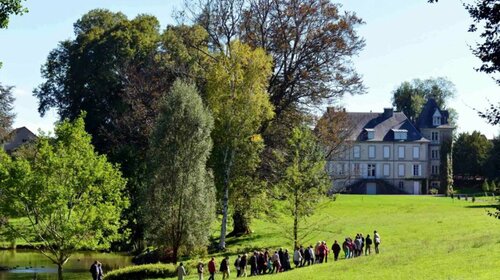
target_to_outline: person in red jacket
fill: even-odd
[[[214,276],[216,271],[216,266],[215,262],[214,257],[212,257],[208,264],[208,268],[210,275],[211,276],[207,279],[210,280],[214,280]]]
[[[323,262],[325,258],[325,249],[326,249],[324,244],[322,241],[318,246],[318,251],[319,261],[317,262],[322,263],[323,263]]]

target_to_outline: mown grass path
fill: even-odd
[[[479,203],[442,197],[418,196],[371,196],[341,195],[336,202],[324,202],[314,216],[307,218],[312,232],[305,241],[305,246],[320,240],[326,240],[330,247],[335,239],[340,241],[347,236],[355,237],[355,233],[372,234],[375,228],[382,237],[381,254],[333,262],[331,256],[328,264],[315,265],[272,276],[267,275],[253,278],[258,279],[433,279],[500,279],[500,221],[485,214],[493,200]],[[291,249],[291,241],[285,238],[286,232],[290,227],[291,219],[281,216],[273,220],[265,219],[255,220],[252,225],[254,232],[251,236],[229,239],[230,253],[249,252],[255,248],[269,248],[274,250],[279,247]],[[230,257],[230,263],[234,263],[234,257]],[[186,279],[198,279],[192,275]],[[215,279],[222,279],[221,275],[217,275]],[[218,264],[222,257],[217,257]],[[232,271],[234,279],[234,267]]]

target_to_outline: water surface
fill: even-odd
[[[0,271],[0,280],[30,280],[34,279],[43,280],[57,280],[57,266],[51,263],[51,261],[37,251],[29,250],[0,250],[0,267],[7,267],[12,269],[5,271]],[[78,252],[73,255],[64,266],[63,276],[65,280],[70,280],[91,279],[89,269],[92,263],[96,260],[101,261],[105,273],[114,269],[126,266],[131,265],[131,257],[125,254],[109,253],[83,252]]]

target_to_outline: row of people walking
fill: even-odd
[[[283,272],[291,269],[290,256],[287,249],[281,248],[271,253],[268,249],[261,251],[255,251],[250,254],[246,254],[238,255],[233,264],[236,271],[236,277],[240,277],[255,276],[263,274],[270,274]],[[338,261],[341,250],[343,251],[345,259],[358,257],[364,254],[367,255],[371,254],[371,248],[374,243],[375,253],[379,254],[379,246],[381,242],[381,238],[377,231],[374,231],[373,239],[369,234],[365,237],[358,233],[354,239],[347,236],[341,246],[336,239],[331,248],[331,252],[333,252],[334,261]],[[330,253],[330,249],[325,241],[319,241],[314,247],[311,245],[305,248],[301,246],[295,249],[292,258],[295,268],[312,265],[318,263],[324,263],[328,262],[328,256]],[[230,275],[230,266],[229,257],[226,256],[221,262],[218,270],[222,275],[222,279],[228,279]],[[215,259],[213,256],[208,263],[209,280],[214,280],[217,270]],[[199,262],[197,269],[200,280],[203,280],[204,271],[204,262]],[[180,276],[185,274],[183,268],[181,273],[179,270],[179,279],[184,279]]]

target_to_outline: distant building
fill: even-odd
[[[5,143],[3,145],[4,150],[8,153],[10,154],[21,146],[27,143],[36,139],[38,138],[35,134],[25,127],[21,127],[15,129],[11,132],[9,137]]]
[[[333,190],[351,193],[380,194],[394,193],[405,194],[418,194],[427,193],[430,187],[439,189],[446,184],[442,162],[442,148],[446,142],[451,146],[453,128],[448,121],[449,116],[447,111],[439,109],[434,99],[429,99],[415,123],[408,119],[403,112],[394,112],[393,108],[384,109],[384,113],[346,113],[351,132],[345,144],[344,150],[329,159],[327,166],[328,171],[332,178]]]

